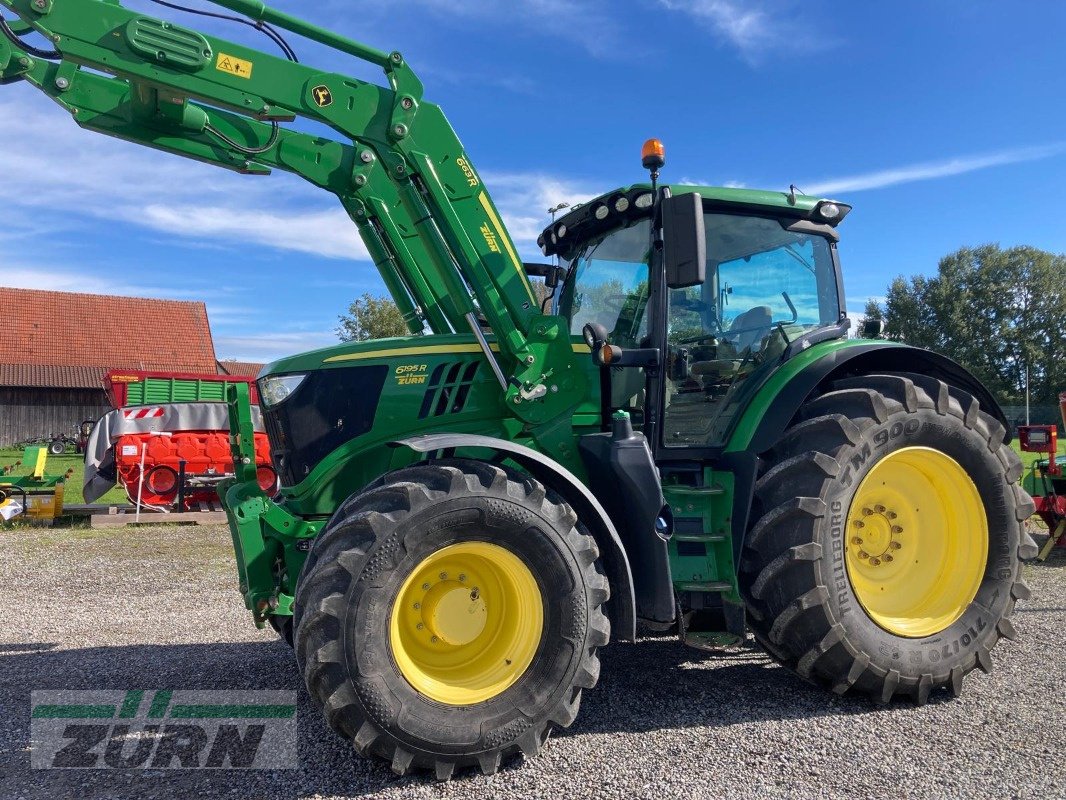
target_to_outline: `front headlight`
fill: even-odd
[[[262,404],[269,408],[279,404],[295,391],[308,375],[305,374],[289,374],[285,375],[268,376],[257,381]]]

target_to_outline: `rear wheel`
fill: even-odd
[[[572,509],[530,477],[482,462],[457,460],[420,464],[394,473],[344,503],[315,542],[297,587],[294,623],[297,655],[309,692],[333,729],[351,739],[359,752],[388,760],[396,773],[430,768],[443,780],[457,767],[477,766],[489,774],[510,754],[535,755],[553,726],[568,727],[578,712],[582,689],[594,687],[599,673],[597,649],[609,640],[609,625],[602,608],[609,596],[593,538],[579,527]]]
[[[741,585],[755,637],[774,657],[807,679],[840,693],[852,690],[886,702],[899,693],[924,703],[935,688],[946,687],[959,694],[966,674],[976,667],[991,670],[990,652],[1001,638],[1015,636],[1009,619],[1017,600],[1029,597],[1020,577],[1020,560],[1033,557],[1037,548],[1022,526],[1034,506],[1018,486],[1021,462],[1003,441],[1004,428],[967,393],[924,375],[864,375],[836,382],[829,392],[809,402],[767,457],[767,466],[756,486],[755,509],[741,565]]]

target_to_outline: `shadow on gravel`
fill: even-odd
[[[0,737],[16,747],[0,753],[0,796],[63,797],[76,791],[79,800],[98,797],[213,796],[296,797],[317,794],[364,795],[432,780],[428,775],[400,779],[386,767],[357,757],[348,743],[330,731],[305,694],[292,652],[279,642],[259,642],[124,646],[58,650],[53,643],[0,644],[0,673],[5,679]],[[115,770],[29,771],[28,736],[30,690],[53,689],[298,689],[299,771],[119,771]],[[750,722],[878,712],[873,703],[841,699],[808,685],[754,649],[738,649],[710,655],[681,646],[676,640],[664,638],[611,646],[603,650],[600,686],[584,695],[581,713],[571,729],[553,734],[564,737],[593,733],[638,733],[652,730],[697,727],[716,728]],[[481,778],[468,771],[457,777],[456,781],[477,781]]]
[[[807,683],[778,665],[749,640],[746,646],[711,654],[683,646],[675,639],[663,637],[630,644],[614,644],[601,653],[601,677],[596,690],[584,694],[580,716],[572,727],[555,735],[566,736],[587,733],[635,732],[696,727],[715,728],[760,721],[878,713],[881,707],[865,699],[841,698]]]

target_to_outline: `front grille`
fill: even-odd
[[[462,411],[466,404],[470,389],[480,365],[480,361],[439,364],[433,371],[418,415],[419,419]]]
[[[264,423],[269,437],[274,465],[285,486],[294,486],[304,479],[320,461],[344,443],[369,431],[372,426],[388,369],[386,365],[348,367],[320,370],[310,373],[294,392],[276,407],[263,409]]]

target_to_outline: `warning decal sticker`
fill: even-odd
[[[253,62],[242,59],[220,52],[217,59],[216,65],[216,69],[245,79],[250,79],[252,74]]]

